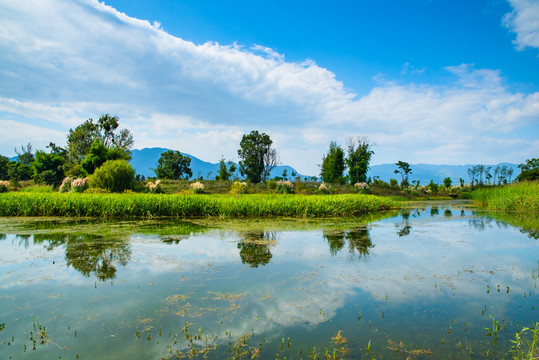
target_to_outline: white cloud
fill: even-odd
[[[539,48],[539,3],[535,0],[509,0],[509,1],[513,8],[512,12],[505,15],[503,19],[503,24],[513,32],[515,32],[517,36],[514,42],[518,50],[522,50],[528,47]]]
[[[36,129],[16,135],[28,139],[22,142],[6,135],[0,139],[0,153],[9,153],[17,143],[31,142],[39,149],[43,137],[52,132],[56,136],[90,117],[96,118],[105,112],[119,115],[122,125],[133,131],[137,147],[168,146],[216,163],[222,155],[234,161],[241,135],[255,129],[269,133],[284,163],[295,166],[301,173],[316,174],[323,154],[332,139],[342,143],[351,135],[367,136],[376,143],[373,163],[393,162],[400,160],[417,163],[521,162],[537,152],[537,145],[529,134],[538,133],[539,93],[525,94],[509,92],[498,70],[476,69],[471,65],[448,66],[445,70],[454,80],[442,85],[380,81],[367,95],[360,97],[335,78],[335,74],[312,61],[286,62],[284,54],[260,45],[246,47],[208,42],[198,45],[166,33],[159,24],[133,18],[95,0],[28,0],[23,3],[0,0],[0,84],[0,122],[31,122]],[[504,148],[477,144],[501,144],[511,144]],[[404,65],[407,72],[414,69],[408,64]]]

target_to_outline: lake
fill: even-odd
[[[363,218],[341,219],[172,219],[112,220],[25,218],[0,218],[0,359],[69,359],[258,358],[262,359],[363,358],[406,359],[507,358],[517,331],[539,321],[539,235],[537,229],[519,226],[517,221],[497,220],[496,214],[482,213],[465,201],[411,204],[407,209]]]

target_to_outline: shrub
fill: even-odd
[[[277,193],[282,194],[292,194],[294,191],[294,185],[291,181],[287,180],[279,180],[281,181],[277,181]]]
[[[198,181],[195,182],[190,184],[191,192],[194,194],[199,194],[203,193],[204,185],[204,184]]]
[[[76,179],[71,182],[71,191],[78,193],[81,193],[88,189],[88,178],[79,179],[81,178],[77,179]]]
[[[318,193],[319,192],[323,194],[329,194],[330,192],[330,191],[326,185],[325,183],[321,183],[318,189]]]
[[[156,180],[155,182],[150,181],[145,185],[149,193],[164,193],[164,191],[160,183],[160,180]]]
[[[0,193],[7,192],[9,191],[10,182],[8,181],[0,181]]]
[[[397,188],[399,187],[398,182],[396,179],[390,179],[389,186],[392,188]]]
[[[364,194],[370,193],[369,192],[369,187],[367,183],[365,182],[359,182],[354,184],[354,187],[357,193]]]
[[[241,194],[244,194],[247,188],[247,184],[248,183],[244,182],[235,181],[232,185],[230,190],[230,194],[238,196]]]
[[[71,182],[74,180],[70,177],[65,177],[67,178],[64,178],[59,188],[59,192],[61,193],[65,193],[71,190]]]
[[[96,169],[93,175],[90,176],[89,181],[90,187],[95,188],[102,188],[112,192],[122,192],[127,189],[132,189],[134,184],[135,171],[127,161],[123,160],[110,160],[105,162],[102,166]]]

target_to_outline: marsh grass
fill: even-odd
[[[2,193],[0,197],[0,216],[60,216],[83,217],[146,217],[165,216],[188,217],[263,217],[282,216],[293,217],[358,216],[363,214],[397,208],[397,202],[390,199],[367,195],[302,196],[298,195],[243,195],[238,197],[227,195],[201,195],[129,194],[19,193]]]
[[[490,210],[503,211],[530,212],[539,212],[539,182],[524,182],[522,183],[517,183],[501,187],[486,188],[477,190],[472,193],[472,197],[473,201]]]

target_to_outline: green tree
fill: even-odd
[[[116,147],[108,148],[103,142],[96,138],[93,143],[88,153],[80,164],[82,168],[83,168],[87,175],[93,174],[95,170],[107,161],[112,160],[124,160],[129,161],[131,158],[130,152],[126,150]]]
[[[135,171],[126,160],[108,160],[100,167],[95,170],[94,174],[89,177],[89,181],[90,187],[106,189],[112,192],[122,192],[127,189],[132,189],[134,184],[135,176]]]
[[[60,185],[64,177],[64,171],[63,166],[65,163],[65,158],[57,153],[49,153],[40,150],[36,151],[35,159],[32,165],[34,182],[40,182],[57,187]]]
[[[0,180],[6,180],[9,178],[8,175],[8,166],[10,162],[9,158],[8,158],[4,156],[0,155]]]
[[[33,154],[32,153],[32,147],[31,143],[28,143],[26,147],[25,146],[21,146],[21,152],[19,152],[15,147],[15,151],[18,156],[16,160],[22,164],[22,165],[31,166],[31,165],[34,160],[35,159]]]
[[[323,156],[322,161],[321,170],[320,174],[324,182],[331,183],[344,183],[344,179],[343,175],[345,168],[344,152],[342,148],[336,144],[333,140],[330,144],[328,154]]]
[[[400,173],[402,178],[401,185],[402,186],[407,186],[408,184],[408,177],[412,172],[412,170],[408,162],[398,161],[395,165],[399,168],[393,172],[396,174]]]
[[[101,116],[96,124],[92,118],[90,118],[74,129],[70,129],[67,139],[67,146],[72,162],[76,163],[80,163],[89,152],[93,144],[96,139],[103,143],[105,147],[110,148],[116,147],[122,150],[128,151],[133,147],[134,143],[133,137],[129,130],[126,129],[118,130],[119,124],[119,117],[106,114]]]
[[[347,149],[348,155],[346,159],[346,165],[348,166],[350,183],[354,184],[360,182],[366,182],[366,175],[368,170],[371,157],[375,152],[369,149],[372,147],[367,137],[357,138],[350,137],[347,141]]]
[[[527,159],[524,163],[517,165],[521,170],[521,172],[517,178],[517,181],[530,181],[539,180],[539,158],[533,158],[531,159]]]
[[[242,176],[246,176],[252,183],[260,183],[261,181],[266,179],[273,166],[274,167],[273,163],[266,163],[269,152],[270,153],[272,141],[268,135],[254,130],[249,134],[244,134],[240,143],[240,148],[238,151],[238,155],[241,160],[239,163],[240,167],[240,172]],[[276,156],[276,152],[272,151],[273,155],[272,160]]]
[[[8,165],[8,178],[16,182],[23,180],[30,180],[32,177],[32,169],[30,165],[23,164],[22,162],[16,161],[11,161]]]
[[[225,181],[230,179],[235,171],[236,171],[236,165],[235,163],[231,161],[225,162],[225,158],[221,158],[220,162],[219,163],[219,173],[216,177],[216,180],[225,180]]]
[[[156,175],[159,179],[168,179],[177,180],[182,179],[183,175],[187,178],[191,177],[193,174],[190,168],[191,158],[187,156],[184,156],[178,151],[169,150],[161,154],[159,159],[157,168],[153,170]]]
[[[450,188],[452,184],[452,181],[450,177],[446,177],[443,181],[443,183],[446,188]]]

